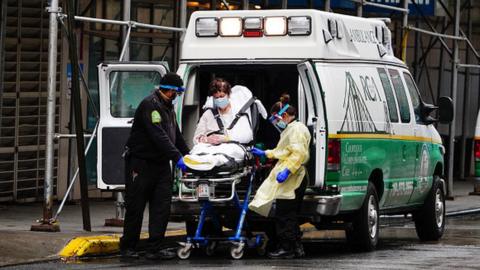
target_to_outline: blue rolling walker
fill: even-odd
[[[191,252],[194,248],[204,248],[207,255],[209,256],[213,255],[219,242],[226,242],[231,244],[230,251],[230,256],[234,259],[242,259],[246,248],[256,248],[258,253],[262,256],[265,252],[265,241],[264,236],[260,234],[250,237],[245,236],[242,232],[244,226],[253,184],[255,176],[255,164],[249,169],[247,167],[240,173],[225,177],[203,179],[200,177],[191,176],[180,179],[181,183],[188,183],[195,188],[189,190],[194,193],[192,197],[186,197],[181,184],[179,190],[179,197],[181,201],[192,202],[201,202],[201,210],[195,234],[193,237],[187,235],[186,242],[181,242],[176,254],[181,259],[189,259]],[[236,209],[240,210],[240,212],[234,235],[229,237],[215,237],[203,236],[202,232],[207,216],[211,217],[213,223],[217,228],[221,229],[219,218],[215,211],[215,202],[223,202],[233,200]],[[226,183],[231,184],[231,193],[229,197],[217,198],[215,192],[215,183]],[[240,201],[238,193],[235,187],[241,180],[241,178],[250,174],[246,193],[243,202]]]

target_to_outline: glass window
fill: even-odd
[[[156,88],[160,84],[161,74],[156,71],[114,71],[109,74],[110,96],[110,110],[113,117],[133,117],[136,109],[140,102]]]
[[[410,74],[403,72],[406,84],[410,94],[414,111],[416,121],[418,123],[422,122],[421,109],[421,100],[414,82]]]
[[[400,113],[401,122],[404,123],[409,123],[411,118],[410,115],[409,105],[407,96],[405,90],[405,88],[402,81],[399,73],[397,70],[389,69],[389,72],[395,91],[399,107]]]
[[[399,121],[397,108],[395,99],[392,87],[391,86],[390,81],[386,72],[384,68],[377,68],[378,72],[384,89],[388,107],[390,119],[391,122],[397,122]]]

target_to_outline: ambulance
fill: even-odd
[[[223,77],[233,85],[245,85],[268,108],[277,101],[283,92],[291,95],[291,104],[298,108],[298,120],[307,125],[312,135],[308,173],[309,186],[305,195],[301,214],[303,222],[310,222],[318,228],[341,228],[345,230],[347,242],[359,250],[373,250],[379,241],[379,215],[412,214],[418,237],[422,240],[437,240],[442,237],[445,227],[444,145],[433,123],[438,122],[447,123],[452,120],[453,106],[449,97],[439,98],[439,107],[424,103],[406,65],[393,55],[390,32],[384,19],[369,19],[311,10],[285,10],[198,11],[192,14],[182,42],[180,63],[177,73],[184,79],[186,91],[175,107],[185,140],[190,143],[208,93],[208,83],[215,77]],[[98,188],[105,190],[123,190],[123,162],[120,156],[127,137],[136,106],[156,86],[168,67],[163,63],[130,63],[103,63],[99,65],[101,115],[98,137]],[[198,205],[181,202],[175,199],[172,203],[172,220],[187,222],[187,229],[193,225],[198,214]],[[255,139],[267,145],[274,143],[267,123],[261,123]],[[439,109],[439,119],[434,119],[430,114]]]

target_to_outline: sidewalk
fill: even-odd
[[[66,205],[59,218],[61,232],[52,233],[40,232],[31,232],[30,227],[36,220],[42,217],[42,203],[20,204],[0,204],[0,266],[7,264],[17,263],[42,259],[55,258],[57,253],[74,237],[83,236],[109,234],[122,234],[122,228],[110,227],[104,227],[104,220],[107,218],[113,218],[115,214],[115,210],[114,201],[104,201],[92,200],[90,203],[90,209],[92,232],[85,232],[82,228],[82,218],[80,205]],[[474,179],[469,179],[466,181],[454,181],[454,187],[453,191],[454,199],[446,201],[446,205],[447,215],[452,215],[460,211],[480,209],[480,196],[470,195],[468,194],[473,191]],[[167,230],[180,230],[184,229],[184,223],[170,223]],[[144,214],[143,231],[148,231],[148,210]]]

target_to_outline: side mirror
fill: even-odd
[[[439,121],[430,115],[432,112],[438,109],[438,106],[433,105],[422,102],[421,105],[421,113],[423,122],[428,125],[429,125]]]
[[[439,98],[438,104],[439,110],[439,122],[443,124],[447,124],[451,123],[454,117],[454,107],[452,99],[449,97],[444,96]]]

